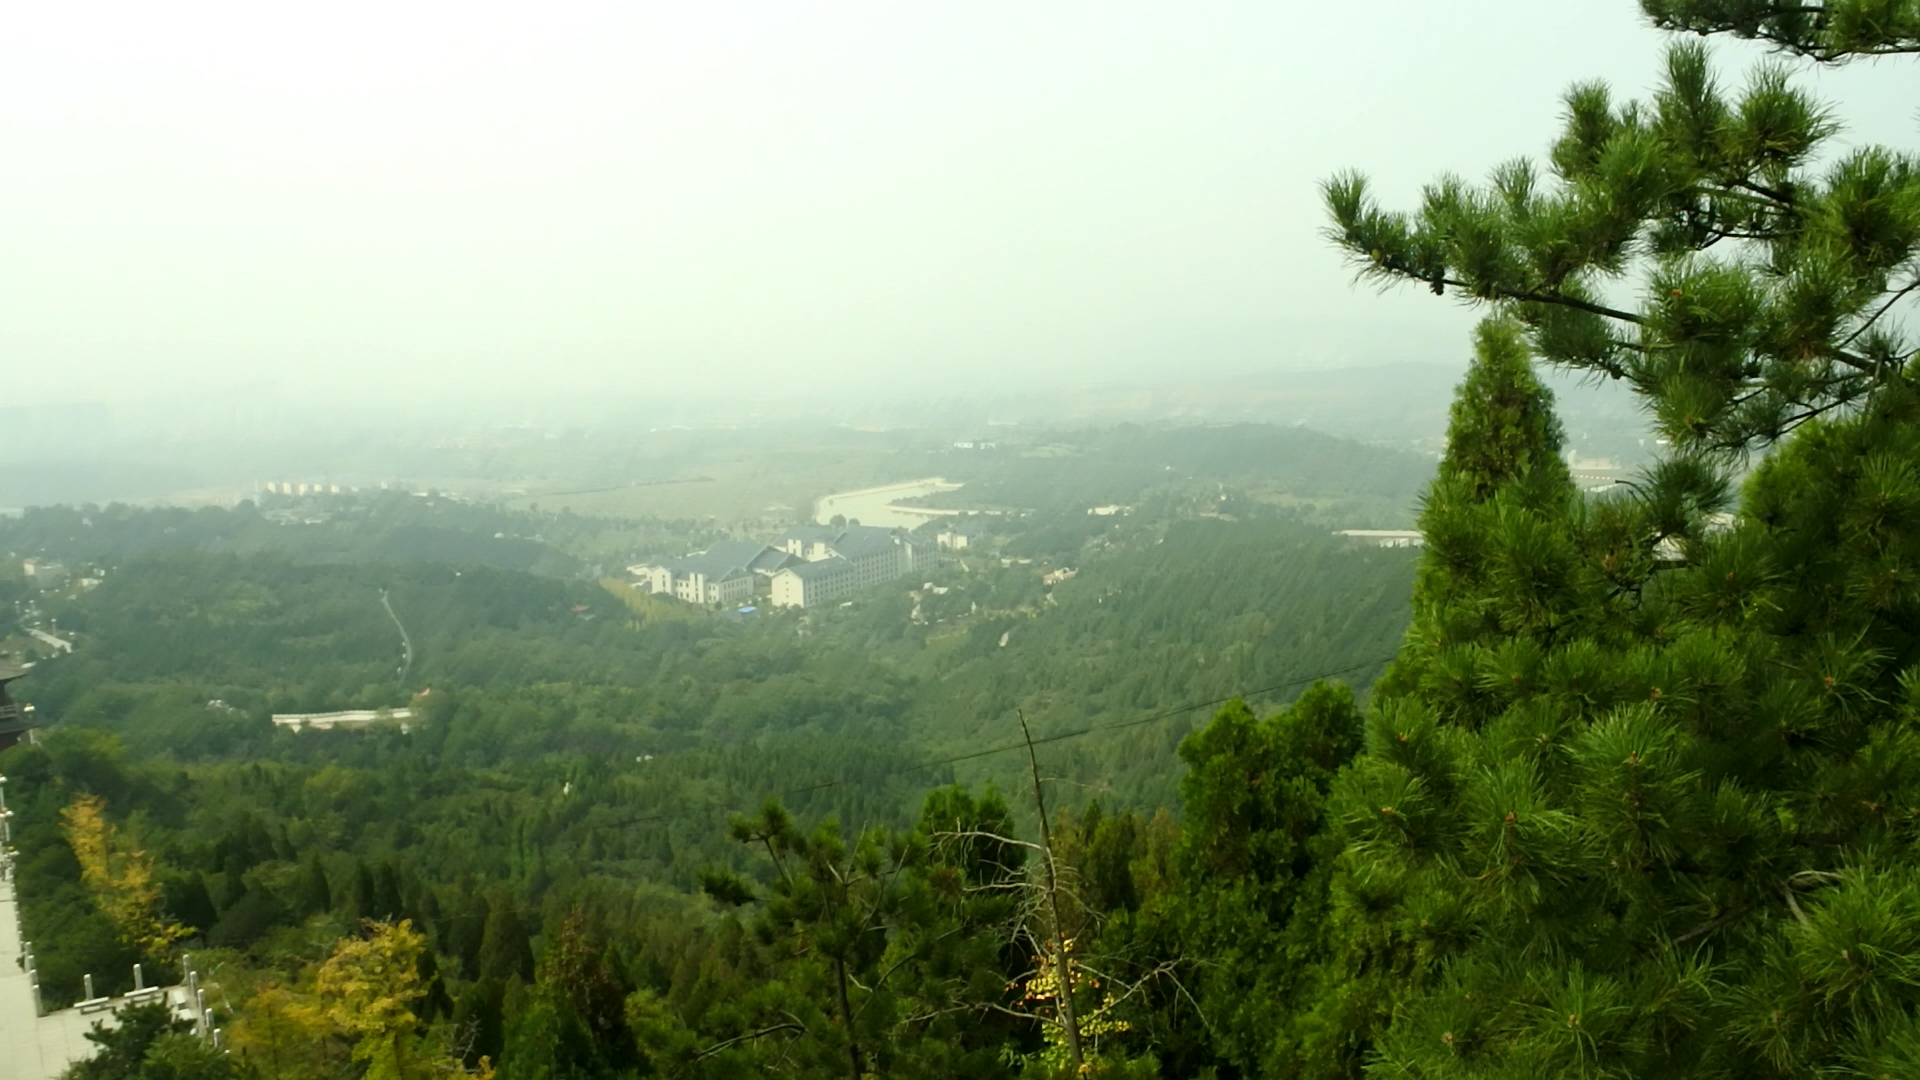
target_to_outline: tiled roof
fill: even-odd
[[[749,573],[748,566],[766,552],[764,545],[738,541],[723,541],[715,544],[706,551],[662,564],[675,576],[699,574],[713,581],[721,581]]]
[[[747,565],[754,572],[770,574],[776,572],[795,558],[790,555],[773,547],[767,547]]]
[[[786,567],[782,572],[790,572],[804,580],[823,580],[837,575],[851,573],[852,565],[845,559],[838,556],[811,562],[798,562]]]
[[[851,526],[829,542],[829,548],[838,554],[848,558],[855,558],[880,552],[897,549],[901,539],[893,530],[870,526]]]

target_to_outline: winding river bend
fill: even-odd
[[[835,515],[870,526],[913,528],[932,518],[947,516],[953,512],[919,507],[897,505],[897,500],[957,489],[964,485],[935,477],[827,495],[817,500],[814,507],[814,521],[827,525]]]

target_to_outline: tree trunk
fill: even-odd
[[[1079,1076],[1084,1068],[1083,1059],[1072,993],[1073,984],[1070,963],[1059,904],[1056,872],[1050,836],[1050,829],[1030,733],[1022,711],[1017,710],[1029,753],[1035,800],[1040,823],[1047,892],[1051,916],[1057,986],[1057,1001],[1070,1060],[1075,1076]]]
[[[836,980],[836,990],[837,1006],[847,1041],[850,1067],[850,1080],[862,1080],[861,1055],[853,1029],[853,1023],[847,990],[847,981],[844,960],[836,957],[833,963]]]

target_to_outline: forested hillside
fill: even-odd
[[[850,606],[737,617],[640,596],[615,583],[531,571],[567,566],[559,546],[518,567],[485,545],[551,528],[552,520],[448,504],[434,523],[460,537],[439,560],[398,558],[384,539],[426,509],[415,500],[333,500],[322,523],[279,524],[255,511],[38,511],[0,527],[15,550],[54,551],[98,574],[98,585],[18,593],[23,610],[76,643],[72,654],[46,654],[18,687],[51,723],[38,746],[7,752],[26,920],[49,1001],[72,1001],[86,972],[101,989],[120,988],[143,949],[120,933],[71,846],[73,794],[99,796],[118,858],[152,863],[156,910],[207,965],[219,964],[242,1058],[286,1053],[263,1032],[278,992],[311,985],[328,953],[365,918],[411,918],[430,989],[420,1017],[454,1039],[469,1066],[485,1057],[512,1073],[541,973],[501,952],[533,958],[590,931],[623,994],[687,994],[747,959],[691,961],[753,921],[714,900],[786,882],[764,853],[729,839],[729,819],[775,797],[808,828],[831,819],[932,851],[924,794],[956,779],[1018,793],[1027,787],[1019,717],[1025,714],[1072,813],[1096,802],[1164,856],[1179,803],[1179,741],[1227,697],[1287,701],[1328,670],[1364,682],[1384,664],[1405,625],[1410,553],[1361,548],[1266,502],[1155,478],[1156,493],[1130,513],[1103,517],[1061,506],[1023,514],[992,547],[952,556],[925,577],[862,593]],[[288,733],[267,722],[271,713],[413,706],[410,730]],[[634,1066],[800,993],[752,988],[753,978],[724,992],[774,996],[747,1011],[685,1017],[658,1046],[628,1032],[615,1041]],[[1033,827],[1033,805],[986,798],[1010,839]],[[323,1039],[299,1068],[326,1073],[350,1061]],[[715,1057],[748,1063],[795,1038]],[[1036,1020],[1001,1033],[1044,1047]],[[1012,908],[992,916],[1012,935]],[[983,1042],[975,1066],[1000,1054]],[[923,860],[895,874],[932,873]]]
[[[1367,446],[1304,428],[1251,424],[1230,424],[1199,427],[1125,425],[1109,429],[1026,433],[990,448],[952,455],[940,468],[965,487],[919,500],[928,505],[971,510],[1042,509],[1133,503],[1155,491],[1174,490],[1197,481],[1224,485],[1244,496],[1312,506],[1328,519],[1356,526],[1397,527],[1409,508],[1408,497],[1430,476],[1431,460],[1404,450]]]
[[[4,752],[25,921],[52,1001],[191,949],[211,985],[220,1048],[135,1008],[76,1077],[792,1077],[1759,1078],[1920,1077],[1920,370],[1908,303],[1920,290],[1920,160],[1890,149],[1836,143],[1834,116],[1789,67],[1920,50],[1920,14],[1911,3],[1643,0],[1656,27],[1760,39],[1782,54],[1735,90],[1693,37],[1676,40],[1646,101],[1576,84],[1544,166],[1509,162],[1481,186],[1442,177],[1413,211],[1387,209],[1357,172],[1325,182],[1331,237],[1363,275],[1481,308],[1442,457],[1416,505],[1421,550],[1362,548],[1329,532],[1340,515],[1387,501],[1423,464],[1297,432],[1133,429],[965,448],[973,539],[929,572],[806,612],[692,609],[547,558],[419,557],[386,542],[383,509],[318,545],[234,544],[258,509],[193,518],[199,541],[173,544],[180,517],[115,509],[114,543],[91,547],[86,583],[7,582],[4,598],[40,631],[23,685],[51,723],[38,744]],[[1634,481],[1596,494],[1577,484],[1542,364],[1625,384],[1660,431],[1664,456]],[[476,508],[468,533],[613,552],[618,528]],[[274,709],[408,705],[410,726],[296,734],[271,728]],[[85,515],[6,524],[43,548],[91,527]]]

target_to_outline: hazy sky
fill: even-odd
[[[1650,83],[1661,43],[1630,0],[1380,0],[1358,3],[553,3],[106,4],[77,0],[16,6],[0,48],[0,363],[10,404],[252,387],[331,401],[366,395],[710,395],[790,385],[806,395],[876,386],[958,392],[978,382],[1165,379],[1185,373],[1461,358],[1468,313],[1422,293],[1359,289],[1324,240],[1315,182],[1341,166],[1362,166],[1403,202],[1443,168],[1478,176],[1504,157],[1542,152],[1569,80],[1601,76],[1636,94]],[[1920,66],[1896,61],[1810,77],[1853,124],[1848,138],[1914,145]],[[1729,42],[1721,54],[1743,65],[1755,51]]]

